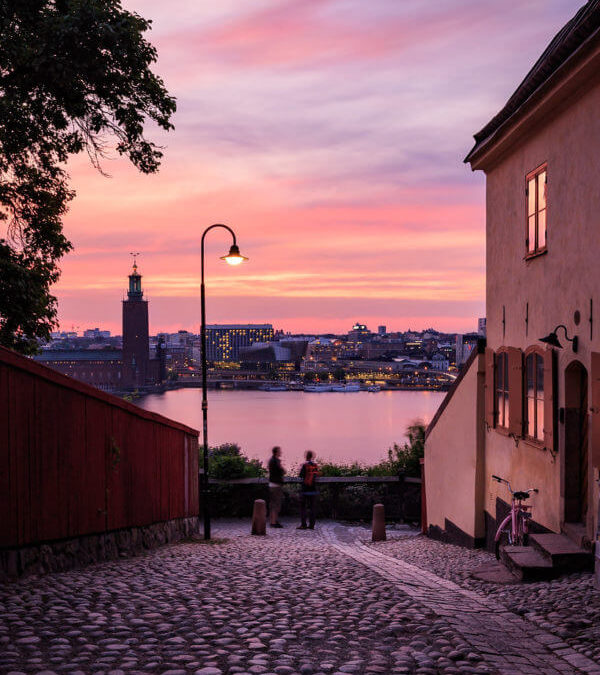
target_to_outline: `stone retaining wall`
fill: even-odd
[[[94,563],[137,555],[144,551],[166,544],[175,542],[199,532],[199,519],[194,517],[171,520],[142,527],[135,527],[94,535],[88,535],[73,539],[51,542],[15,549],[0,550],[0,580],[4,581],[31,574],[43,574],[47,572],[63,571]]]

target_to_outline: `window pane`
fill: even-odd
[[[544,404],[543,400],[537,399],[537,431],[536,438],[541,441],[545,440],[543,431],[544,425]]]
[[[540,211],[538,215],[538,248],[544,248],[546,245],[546,209]]]
[[[509,427],[509,411],[508,398],[508,394],[507,392],[504,396],[504,422],[503,426],[507,428]]]
[[[497,368],[496,377],[496,389],[501,391],[504,387],[504,362],[503,360],[504,354],[499,354],[497,358],[497,363],[496,370]]]
[[[543,359],[540,355],[536,355],[537,375],[537,397],[543,400],[544,394],[544,364]]]
[[[537,207],[539,211],[546,207],[546,172],[544,171],[538,175],[538,203]]]
[[[534,355],[530,354],[526,359],[527,385],[527,397],[533,397],[535,396],[534,363]]]
[[[527,435],[531,437],[535,437],[535,399],[528,397],[527,400],[527,407],[526,411],[527,417]]]
[[[496,425],[503,426],[503,397],[502,393],[497,393],[496,402]]]
[[[535,203],[536,199],[536,182],[534,177],[528,181],[528,185],[527,189],[528,193],[528,216],[529,216],[535,213],[536,207]]]
[[[536,231],[535,233],[536,225],[536,219],[535,215],[529,216],[528,225],[528,251],[531,252],[535,251],[536,247]]]

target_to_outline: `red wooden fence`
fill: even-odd
[[[6,349],[0,348],[0,547],[11,547],[102,532],[198,515],[198,431],[150,412],[66,376]]]

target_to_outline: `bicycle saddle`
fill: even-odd
[[[527,492],[516,491],[518,492],[514,492],[513,497],[515,499],[520,500],[524,500],[530,498],[530,494]]]

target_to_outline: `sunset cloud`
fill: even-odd
[[[446,330],[471,330],[484,312],[484,179],[461,164],[475,132],[496,113],[556,31],[579,8],[580,0],[522,0],[504,3],[476,0],[409,0],[366,3],[361,0],[266,0],[199,3],[194,0],[125,0],[125,5],[154,20],[151,39],[160,52],[157,69],[178,101],[174,133],[148,132],[166,148],[163,166],[158,176],[141,176],[121,159],[106,161],[109,180],[94,171],[83,156],[73,159],[69,168],[78,195],[66,220],[66,232],[76,248],[64,261],[62,278],[56,288],[63,327],[100,325],[120,331],[120,303],[133,250],[141,252],[140,267],[150,301],[151,331],[198,327],[199,235],[213,221],[233,226],[249,265],[236,270],[225,269],[218,259],[230,242],[224,232],[213,232],[207,240],[207,278],[210,322],[267,321],[289,331],[345,330],[356,319],[398,330],[433,325]]]

